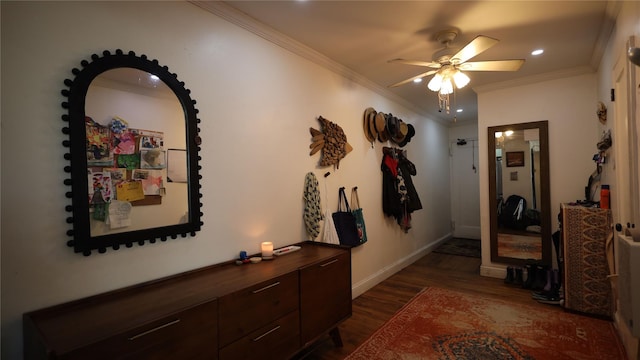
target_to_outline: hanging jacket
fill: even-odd
[[[392,216],[397,219],[402,218],[403,208],[400,198],[397,185],[398,161],[388,154],[384,154],[381,165],[381,170],[383,175],[382,188],[382,197],[383,211],[385,215]]]
[[[419,197],[414,185],[411,177],[417,174],[415,166],[412,162],[408,160],[405,156],[401,155],[398,160],[398,168],[401,170],[406,188],[408,200],[406,210],[410,213],[423,208]]]

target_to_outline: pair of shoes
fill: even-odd
[[[559,280],[559,273],[557,269],[555,269],[546,271],[547,282],[541,291],[532,291],[532,298],[539,302],[547,304],[562,305],[564,304],[563,291],[561,291],[562,287]]]
[[[548,299],[545,298],[541,299],[536,299],[538,302],[546,304],[562,306],[564,305],[564,299]]]
[[[536,280],[536,270],[535,272],[537,261],[533,259],[527,259],[525,263],[524,268],[526,270],[527,276],[526,281],[524,282],[522,287],[525,289],[531,289]]]
[[[517,286],[522,286],[524,282],[523,277],[523,269],[521,268],[514,268],[515,274],[514,280],[513,284]]]
[[[531,285],[531,289],[535,291],[540,291],[544,289],[548,282],[548,273],[549,269],[548,266],[540,264],[536,264],[533,270],[535,273],[535,279]]]
[[[505,285],[506,284],[513,285],[522,286],[523,282],[523,269],[518,267],[514,267],[508,266],[507,269],[507,274],[504,280]]]
[[[513,284],[515,275],[514,276],[514,271],[513,267],[509,266],[507,268],[507,273],[505,278],[504,281],[505,284]]]

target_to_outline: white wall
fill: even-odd
[[[618,136],[624,136],[624,129],[615,129],[615,105],[610,98],[610,91],[613,87],[612,75],[614,67],[626,51],[626,40],[635,35],[637,44],[640,37],[640,3],[636,1],[621,1],[608,4],[615,18],[615,26],[601,60],[598,72],[592,75],[584,75],[498,90],[479,91],[479,129],[482,171],[480,185],[483,230],[482,235],[483,248],[481,274],[489,276],[504,276],[503,265],[490,262],[489,233],[487,154],[487,126],[542,120],[549,120],[551,200],[553,231],[557,228],[557,215],[560,203],[584,198],[583,191],[588,175],[596,168],[591,158],[598,151],[596,145],[604,130],[611,129],[614,145]],[[638,339],[631,336],[629,331],[616,314],[618,329],[630,359],[638,359]],[[602,181],[616,187],[615,162],[610,153],[609,162],[603,166]],[[600,124],[595,113],[598,100],[603,102],[609,110],[607,124]],[[625,194],[612,192],[612,203],[618,203]],[[636,192],[629,195],[637,198],[640,194]],[[636,124],[640,129],[640,119],[636,118]],[[616,222],[616,206],[612,210]],[[631,145],[640,148],[640,144]]]
[[[575,201],[584,198],[584,187],[589,176],[596,167],[591,157],[597,152],[596,144],[599,139],[597,134],[598,120],[595,113],[596,105],[596,73],[569,77],[503,89],[478,92],[479,117],[478,126],[480,159],[480,193],[482,236],[482,259],[481,274],[496,277],[504,277],[504,265],[492,263],[490,259],[489,229],[489,192],[487,160],[487,127],[502,125],[545,120],[549,121],[550,181],[550,189],[552,232],[558,229],[557,216],[561,203]]]
[[[2,2],[2,63],[2,260],[2,359],[22,358],[22,316],[24,312],[231,259],[241,250],[258,253],[260,241],[271,240],[278,247],[306,239],[302,218],[302,195],[305,173],[313,170],[321,181],[323,206],[336,207],[338,186],[358,186],[370,242],[352,252],[354,296],[383,279],[449,235],[450,205],[449,197],[447,127],[424,118],[370,90],[268,42],[191,4],[180,2]],[[120,48],[157,59],[189,87],[199,112],[202,143],[203,230],[194,237],[82,257],[66,246],[66,193],[63,153],[61,92],[65,78],[72,78],[71,70],[92,54]],[[390,219],[384,217],[381,207],[381,143],[372,149],[362,133],[362,113],[370,105],[379,111],[390,112],[415,126],[417,134],[406,148],[419,173],[413,178],[425,209],[413,213],[413,228],[406,234]],[[340,124],[354,149],[326,179],[327,195],[321,177],[327,170],[316,167],[320,155],[309,157],[309,127],[319,128],[318,115]]]
[[[610,97],[610,91],[614,86],[613,71],[618,61],[625,61],[626,50],[626,44],[630,36],[635,36],[636,46],[640,46],[640,3],[633,1],[624,1],[621,5],[615,28],[604,54],[598,73],[598,100],[603,102],[607,107],[607,123],[599,126],[598,131],[599,135],[606,130],[611,129],[614,144],[619,137],[626,136],[627,129],[615,129],[616,117],[615,104]],[[614,146],[608,152],[610,161],[603,165],[602,184],[610,184],[612,190],[611,195],[612,211],[614,220],[626,223],[630,219],[618,219],[619,215],[618,206],[621,202],[619,197],[626,195],[621,195],[617,188],[615,168],[615,157]],[[640,67],[635,66],[636,73],[640,72]],[[634,144],[640,150],[640,144]],[[636,126],[640,132],[640,124]],[[640,117],[635,121],[640,123]],[[636,97],[638,93],[636,88]]]
[[[598,71],[598,77],[597,92],[598,100],[603,102],[608,108],[607,124],[603,125],[599,124],[597,133],[600,134],[607,129],[611,129],[614,146],[610,150],[615,148],[617,139],[622,136],[626,136],[626,129],[616,128],[616,118],[615,103],[610,100],[610,89],[614,87],[613,70],[619,60],[623,60],[626,52],[626,44],[630,36],[635,36],[636,46],[640,45],[640,2],[634,1],[625,1],[620,4],[619,13],[616,20],[616,24],[606,49]],[[620,219],[619,207],[623,200],[629,201],[634,198],[639,202],[640,190],[636,189],[636,193],[628,194],[624,193],[618,186],[616,178],[616,161],[615,156],[611,156],[608,163],[603,164],[602,183],[609,183],[612,189],[611,197],[613,220],[624,224],[628,220]],[[640,359],[639,340],[633,337],[621,316],[618,307],[618,312],[614,318],[618,327],[618,331],[625,346],[629,359]],[[636,129],[640,130],[640,92],[637,88],[634,95],[636,100]],[[640,151],[640,143],[630,144]],[[636,87],[640,82],[640,76],[636,75],[637,80]],[[640,71],[640,67],[635,67],[636,74]],[[608,151],[613,155],[614,151]],[[640,161],[635,159],[636,164]]]

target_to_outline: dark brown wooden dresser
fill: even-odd
[[[323,336],[330,334],[337,346],[341,345],[338,325],[351,316],[351,256],[349,248],[312,242],[302,242],[300,250],[254,264],[235,265],[233,261],[215,265],[27,313],[23,315],[25,359],[288,359]]]

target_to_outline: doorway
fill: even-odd
[[[452,231],[454,237],[481,240],[480,219],[480,206],[478,156],[478,143],[477,139],[471,138],[452,140],[450,144],[452,216]]]

